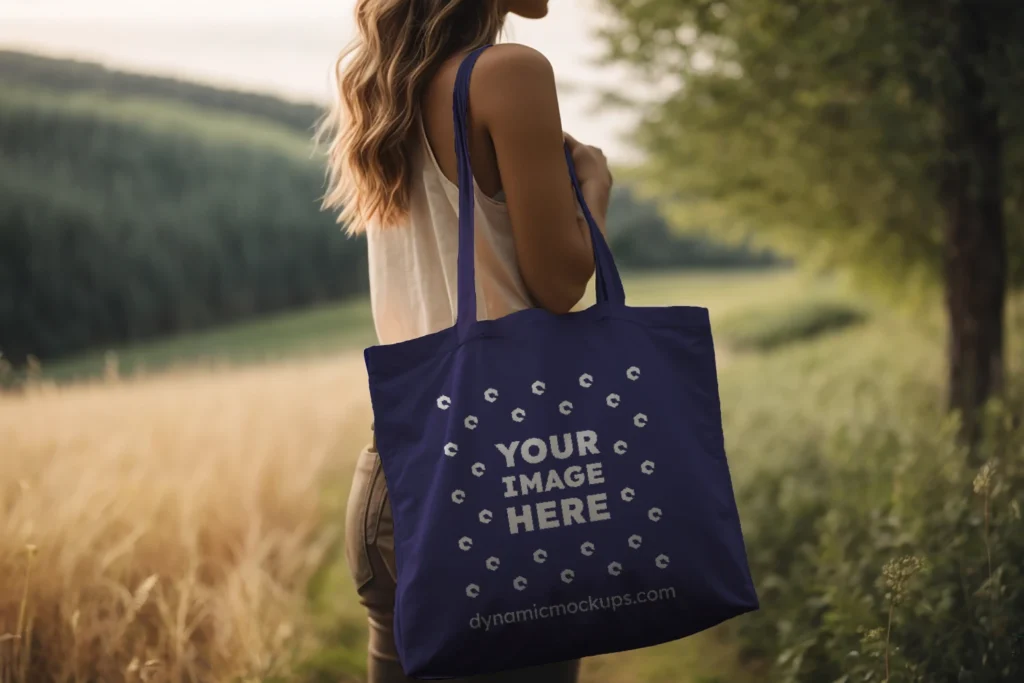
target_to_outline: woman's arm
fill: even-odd
[[[581,298],[594,269],[591,240],[585,223],[577,219],[577,207],[564,154],[563,136],[553,71],[549,62],[538,52],[525,46],[506,44],[493,47],[481,56],[471,87],[471,107],[478,122],[485,126],[492,140],[511,221],[520,270],[528,290],[539,305],[554,313],[567,313]],[[584,183],[585,197],[596,221],[603,228],[611,183],[610,174],[604,182],[598,174],[591,174]]]

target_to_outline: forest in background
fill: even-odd
[[[315,105],[164,78],[117,72],[100,65],[0,51],[0,351],[17,366],[31,356],[47,361],[98,346],[131,343],[364,294],[368,284],[363,240],[347,238],[318,202],[324,190],[324,170],[310,139],[321,110]],[[774,264],[773,255],[672,233],[653,205],[634,198],[628,186],[616,189],[609,218],[612,245],[623,269],[752,267]]]

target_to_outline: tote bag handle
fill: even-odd
[[[474,215],[475,203],[473,177],[469,151],[467,118],[469,105],[469,89],[471,73],[480,54],[491,45],[473,50],[463,61],[458,71],[454,89],[453,106],[456,152],[458,163],[459,210],[459,237],[457,263],[457,289],[458,305],[456,326],[465,332],[477,319],[474,237],[475,226]],[[625,304],[624,289],[611,252],[583,197],[569,146],[565,144],[565,154],[575,195],[588,224],[594,253],[596,276],[596,297],[598,303]]]

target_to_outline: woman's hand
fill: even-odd
[[[606,159],[601,149],[580,142],[565,132],[564,139],[568,143],[573,159],[582,194],[600,231],[607,237],[606,216],[608,211],[613,178]]]
[[[600,148],[582,143],[565,132],[564,137],[569,146],[580,184],[584,185],[595,184],[610,189],[613,183],[613,178],[608,165],[607,159]]]

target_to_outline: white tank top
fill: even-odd
[[[377,335],[381,344],[391,344],[419,337],[451,327],[455,322],[457,306],[458,187],[444,175],[429,145],[421,119],[417,117],[419,142],[413,149],[409,216],[406,224],[383,229],[372,227],[367,231],[371,307]],[[492,198],[486,195],[474,181],[475,205],[475,255],[478,320],[496,319],[534,305],[520,274],[514,247],[511,225],[503,195]]]

